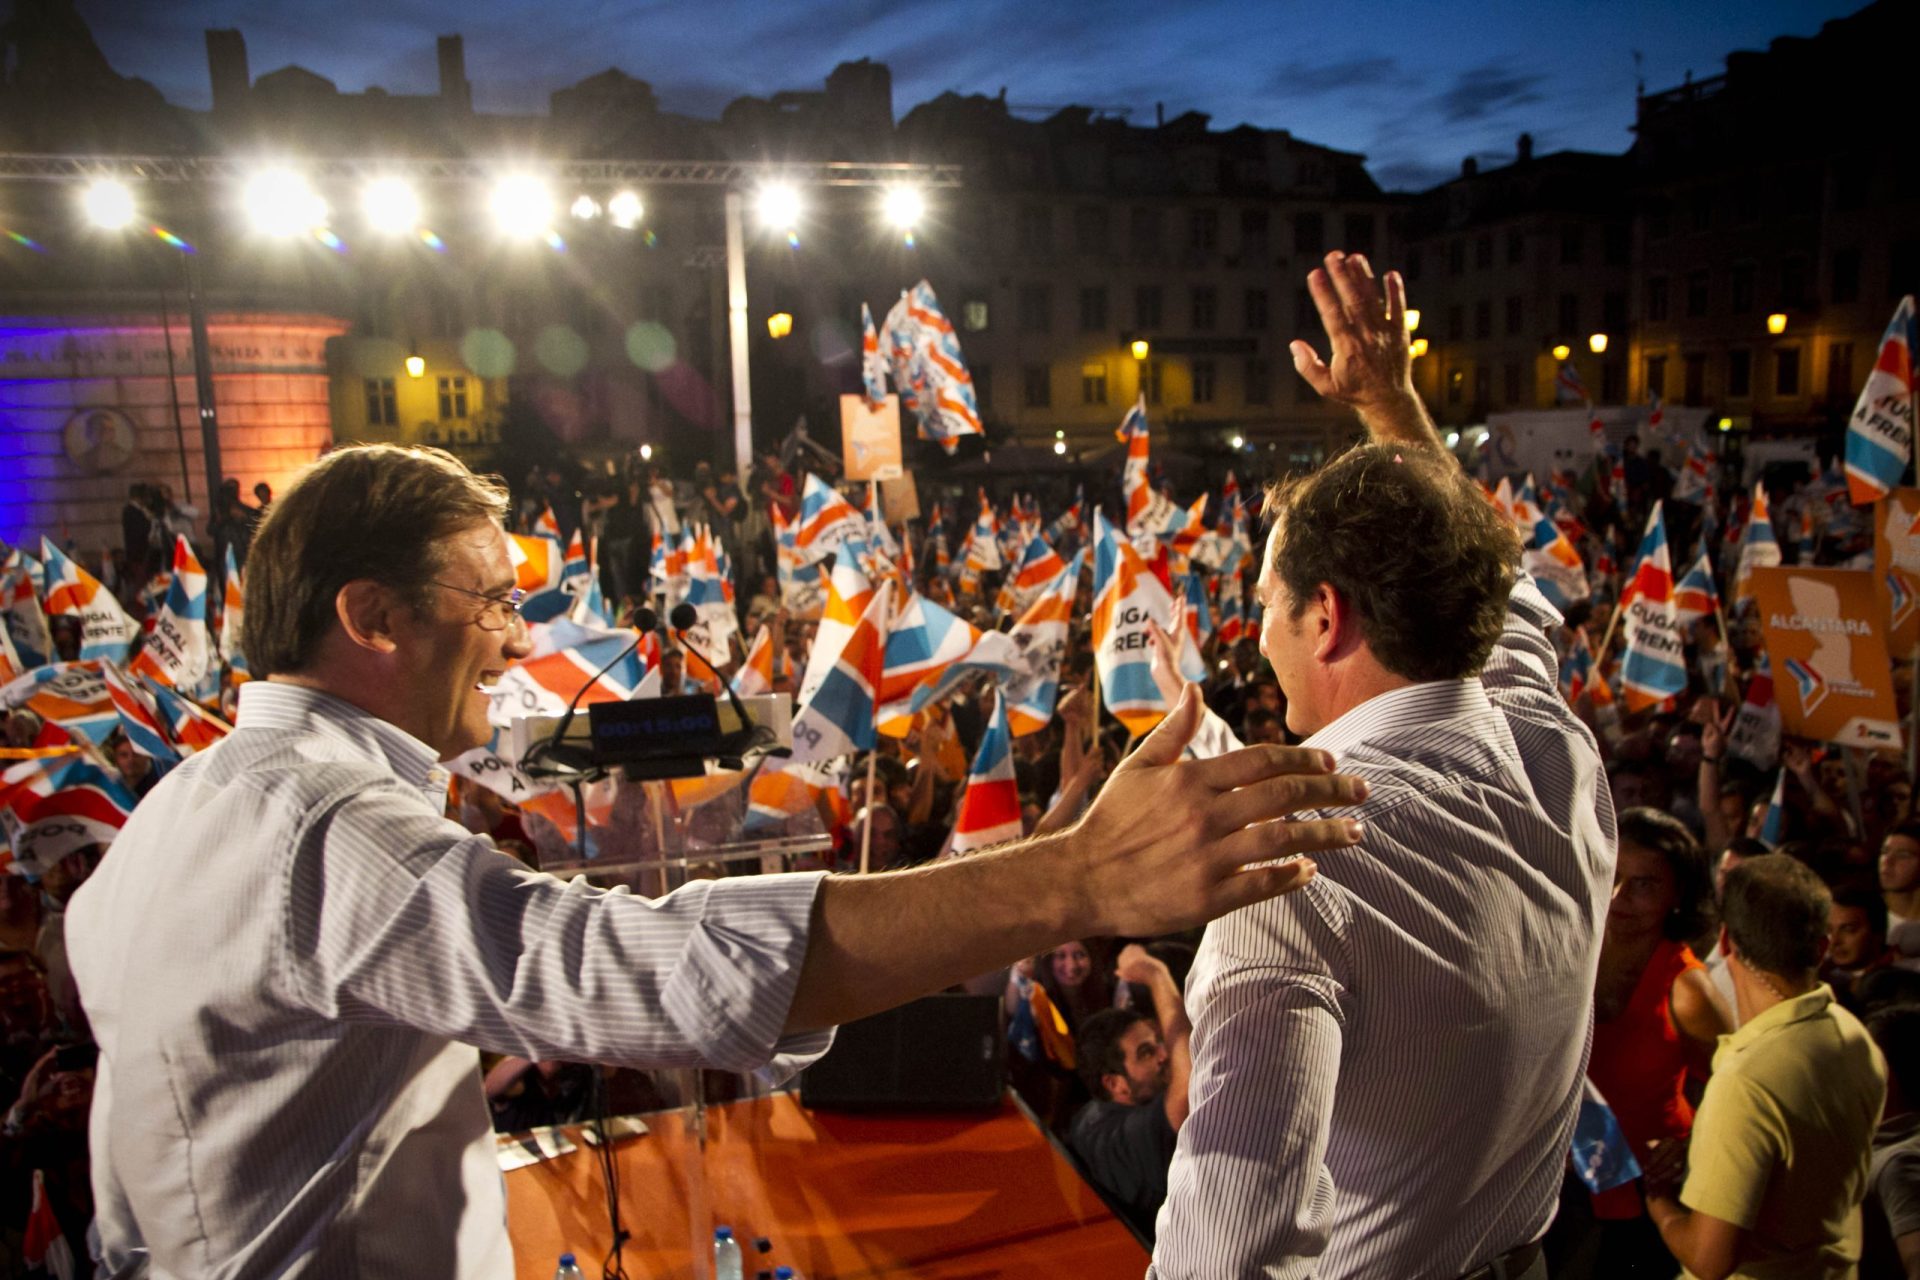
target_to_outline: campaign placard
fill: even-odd
[[[1754,570],[1753,585],[1775,682],[1775,695],[1786,733],[1853,747],[1900,748],[1902,741],[1882,614],[1870,571],[1826,568],[1774,567]]]

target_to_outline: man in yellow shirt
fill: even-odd
[[[1866,1030],[1815,977],[1825,950],[1831,895],[1810,868],[1786,855],[1770,855],[1741,862],[1726,878],[1721,946],[1729,953],[1740,1017],[1740,1030],[1721,1039],[1685,1156],[1690,1164],[1677,1201],[1673,1193],[1681,1151],[1656,1152],[1647,1169],[1648,1209],[1670,1250],[1696,1280],[1736,1276],[1759,1280],[1852,1280],[1861,1253],[1860,1206],[1866,1190],[1873,1134],[1885,1097],[1885,1063]]]

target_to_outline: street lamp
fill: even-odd
[[[1569,345],[1562,343],[1551,347],[1551,354],[1556,361],[1564,362],[1570,357],[1571,349]]]
[[[1421,311],[1417,308],[1408,308],[1405,312],[1405,321],[1406,327],[1409,332],[1417,331],[1420,323]]]
[[[1064,440],[1057,440],[1053,443],[1053,452],[1058,456],[1064,456],[1067,451],[1067,446]]]
[[[1414,358],[1424,357],[1429,349],[1429,340],[1424,337],[1414,339],[1410,346],[1410,355]]]
[[[1144,361],[1148,358],[1150,351],[1149,341],[1145,339],[1134,339],[1130,345],[1130,351],[1133,358],[1137,361]]]
[[[1785,332],[1788,322],[1788,316],[1784,313],[1775,312],[1768,315],[1766,319],[1766,325],[1768,333],[1776,336]]]
[[[1589,336],[1588,343],[1590,351],[1595,354],[1604,354],[1608,348],[1609,336],[1604,333],[1594,333]]]
[[[420,379],[425,373],[425,361],[415,346],[404,359],[404,367],[409,377],[413,379]]]
[[[126,184],[114,179],[100,179],[88,186],[82,194],[82,208],[87,221],[96,228],[111,231],[122,230],[133,221],[136,211],[135,202],[131,191]]]
[[[767,318],[767,325],[770,337],[776,340],[786,338],[793,330],[793,316],[786,312],[771,313]]]

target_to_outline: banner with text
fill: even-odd
[[[1902,661],[1911,657],[1920,641],[1920,559],[1920,488],[1896,487],[1874,509],[1874,585],[1882,605],[1882,616],[1887,622],[1887,641],[1890,655]]]
[[[1854,747],[1899,748],[1902,744],[1881,606],[1874,590],[1872,572],[1844,569],[1777,567],[1754,570],[1753,585],[1775,681],[1775,695],[1787,733]]]

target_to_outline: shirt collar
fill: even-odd
[[[300,685],[259,680],[246,682],[240,689],[236,729],[318,732],[352,747],[366,757],[382,759],[402,781],[423,792],[436,803],[443,801],[449,778],[434,749],[396,726],[335,695]]]
[[[1305,740],[1302,745],[1326,750],[1337,756],[1385,730],[1403,725],[1433,723],[1465,716],[1491,715],[1492,707],[1478,678],[1417,683],[1381,693],[1353,708]]]
[[[1824,1015],[1833,1003],[1833,993],[1829,986],[1821,983],[1805,994],[1779,1002],[1744,1024],[1731,1034],[1720,1036],[1718,1052],[1738,1052],[1746,1049],[1769,1034],[1793,1023]]]

